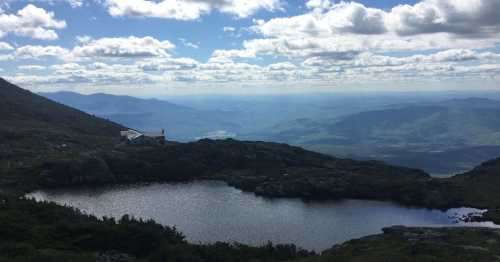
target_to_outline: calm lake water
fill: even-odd
[[[124,186],[94,189],[39,191],[27,195],[41,201],[50,201],[79,208],[83,212],[101,217],[105,216],[118,218],[125,214],[130,214],[138,218],[151,218],[164,225],[175,226],[193,243],[208,243],[217,241],[238,242],[253,245],[261,245],[269,240],[275,243],[292,243],[307,249],[320,251],[347,240],[373,234],[380,233],[382,228],[393,225],[422,226],[450,226],[462,224],[455,219],[457,214],[470,213],[473,209],[457,209],[446,212],[424,209],[403,207],[389,202],[354,200],[315,202],[306,202],[296,199],[267,199],[227,186],[224,182],[202,181],[188,184],[163,184]]]

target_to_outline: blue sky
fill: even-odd
[[[0,76],[35,91],[71,90],[84,93],[103,92],[147,96],[194,93],[269,93],[323,91],[447,89],[496,89],[500,80],[500,2],[487,0],[358,1],[354,2],[321,0],[293,1],[270,0],[11,0],[0,0]]]

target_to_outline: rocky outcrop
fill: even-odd
[[[384,233],[379,235],[370,236],[344,243],[324,252],[320,258],[309,261],[415,261],[457,261],[470,262],[499,261],[500,255],[500,230],[496,229],[480,228],[408,228],[399,226],[383,229]]]

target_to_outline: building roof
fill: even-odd
[[[119,132],[122,137],[126,137],[129,140],[133,140],[138,138],[142,136],[143,136],[143,134],[137,131],[129,129],[129,130]]]
[[[141,132],[134,130],[130,129],[128,130],[119,132],[122,137],[126,137],[129,140],[134,140],[141,137],[160,138],[165,138],[165,134],[164,130],[162,130],[158,132]]]

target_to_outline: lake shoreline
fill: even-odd
[[[232,223],[233,219],[247,221],[245,216],[238,219],[239,214],[254,210],[248,215],[261,214],[248,222],[252,226],[254,221],[260,221],[259,225],[271,225],[267,231],[274,230],[273,225],[279,222],[272,222],[276,217],[289,216],[294,213],[301,214],[318,214],[325,213],[319,221],[325,221],[313,226],[318,217],[312,216],[305,222],[293,222],[294,218],[287,218],[286,225],[278,225],[278,227],[291,227],[282,230],[289,238],[280,242],[273,236],[284,234],[277,232],[261,237],[259,241],[249,241],[247,237],[236,232],[237,239],[247,239],[241,243],[257,246],[270,240],[276,243],[293,243],[309,250],[319,251],[328,249],[335,244],[339,244],[357,238],[382,232],[383,228],[394,225],[419,226],[429,226],[435,222],[437,227],[450,226],[485,226],[487,223],[474,225],[466,223],[467,214],[471,212],[478,213],[482,210],[462,208],[445,212],[427,208],[406,207],[393,202],[374,200],[355,200],[351,199],[335,200],[312,201],[296,198],[270,198],[258,196],[250,192],[244,192],[234,188],[222,181],[205,180],[185,183],[151,183],[136,185],[109,186],[97,188],[83,188],[61,189],[35,192],[29,195],[39,201],[47,200],[77,208],[87,214],[99,217],[110,216],[118,218],[126,214],[139,218],[152,219],[166,226],[178,225],[172,221],[181,221],[182,226],[178,227],[182,232],[186,233],[191,243],[199,243],[232,242],[236,239],[222,237],[218,239],[210,236],[210,241],[203,241],[204,237],[191,238],[190,228],[196,228],[198,218],[191,224],[182,222],[186,219],[174,217],[171,221],[160,215],[149,215],[145,214],[137,216],[142,209],[151,210],[146,207],[138,208],[134,207],[138,201],[143,201],[154,207],[150,212],[160,209],[165,217],[172,217],[171,212],[183,214],[186,218],[195,217],[193,209],[185,213],[186,206],[191,206],[198,202],[202,202],[201,206],[212,206],[219,201],[225,202],[223,206],[215,205],[226,212],[208,220],[204,219],[204,224],[200,230],[213,230],[206,226],[207,223],[216,228],[219,223],[226,225],[218,231],[227,231],[232,235],[230,228],[249,225]],[[299,242],[293,240],[295,236],[311,234],[306,232],[291,234],[295,228],[308,223],[308,228],[322,228],[332,220],[338,220],[340,214],[352,212],[357,213],[364,209],[371,210],[366,214],[348,215],[338,222],[351,220],[358,221],[361,217],[372,216],[371,221],[379,221],[380,226],[358,234],[340,240],[337,236],[347,228],[366,228],[365,223],[360,220],[361,224],[340,226],[339,231],[332,228],[325,228],[317,233],[331,231],[333,239],[339,239],[333,242],[327,242],[319,249],[310,245],[315,239],[303,240]],[[200,200],[200,192],[193,192],[192,187],[200,191],[209,190],[212,199],[208,201]],[[121,206],[125,205],[124,201],[128,204],[124,210],[113,214],[108,214],[104,210],[114,210],[111,203]],[[165,206],[164,202],[172,202],[174,197],[178,203],[172,203],[173,207]],[[245,232],[254,232],[263,227],[254,224],[255,230],[245,230]],[[212,211],[201,213],[194,212],[202,217],[212,213]],[[326,215],[325,211],[317,212],[328,207],[333,210]],[[287,215],[276,212],[287,207]],[[411,220],[404,221],[396,218],[406,216]],[[114,195],[120,195],[110,202],[109,198]],[[156,204],[155,199],[163,199],[161,204]],[[433,222],[432,216],[441,219]],[[416,221],[412,222],[411,216],[415,216]],[[417,222],[420,215],[423,222]],[[220,223],[228,218],[233,217],[226,222]],[[174,192],[165,193],[166,189]],[[104,201],[109,206],[102,206]],[[126,194],[134,194],[132,198]],[[236,207],[233,201],[238,201]],[[187,190],[190,195],[185,196]],[[339,227],[336,223],[332,227]],[[268,217],[267,220],[260,217]]]

